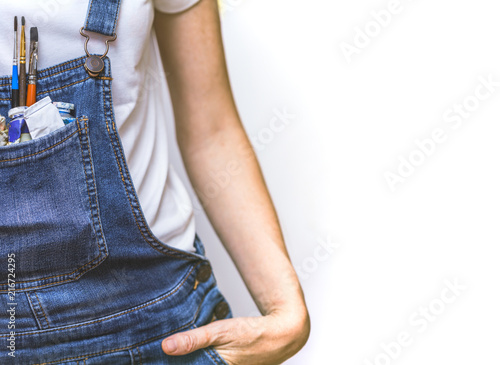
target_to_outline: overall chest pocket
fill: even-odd
[[[0,147],[0,260],[4,262],[0,267],[0,292],[7,292],[13,283],[17,291],[50,286],[77,279],[86,272],[98,266],[109,255],[100,222],[96,188],[88,130],[88,119],[80,118],[40,138],[14,145]]]

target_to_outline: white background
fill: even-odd
[[[245,128],[250,137],[265,136],[276,109],[287,109],[296,119],[256,151],[277,210],[294,265],[302,271],[301,278],[312,320],[312,334],[306,347],[286,364],[385,364],[499,364],[499,261],[500,177],[498,163],[500,152],[499,134],[500,84],[475,106],[475,93],[480,77],[500,81],[500,8],[496,1],[432,0],[371,1],[223,0],[223,33],[232,85]],[[215,267],[218,281],[236,316],[256,315],[256,309],[242,282],[203,213],[197,212],[198,232]],[[399,157],[408,160],[412,155],[419,165],[392,191],[383,174],[398,173]],[[460,126],[447,122],[443,114],[466,99],[472,110]],[[340,46],[345,42],[353,45],[358,28],[364,32],[367,26],[372,34],[349,62]],[[422,156],[414,140],[427,140],[439,129],[446,139]],[[397,14],[392,14],[377,31],[372,12],[383,13],[399,2]],[[446,279],[465,287],[456,292],[446,291]],[[428,307],[433,319],[424,320],[418,309]],[[327,253],[319,242],[334,242],[335,249]],[[189,186],[177,153],[174,163]],[[408,334],[403,346],[394,344],[401,332]],[[440,298],[444,290],[448,304]]]

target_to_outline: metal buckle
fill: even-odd
[[[96,55],[90,55],[87,48],[90,37],[84,33],[84,27],[81,27],[80,34],[86,38],[85,44],[84,45],[84,49],[86,53],[87,57],[84,66],[87,71],[91,77],[96,77],[103,71],[104,67],[104,63],[102,59],[106,56],[109,50],[109,42],[116,40],[117,36],[115,33],[112,38],[105,41],[106,46],[106,50],[104,54],[100,56]]]

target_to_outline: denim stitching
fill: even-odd
[[[50,77],[53,76],[69,71],[83,66],[83,64],[79,64],[70,68],[61,70],[56,72],[52,74],[49,74],[45,76],[37,78],[39,79],[37,80],[42,80]]]
[[[93,262],[101,258],[103,251],[100,249],[104,249],[105,256],[94,265],[84,271],[80,272],[74,279],[76,279],[102,262],[107,256],[107,250],[104,243],[102,245],[98,240],[99,255],[95,258],[72,272],[68,274],[62,274],[40,279],[37,279],[25,281],[18,281],[18,283],[23,283],[36,281],[40,281],[52,279],[57,277],[74,275],[74,273],[82,270]],[[82,135],[79,123],[77,125],[78,130],[74,132],[69,136],[65,140],[77,132],[79,132],[80,139],[81,143],[80,143],[82,154],[82,159],[85,166],[85,163],[83,153],[83,140],[88,134],[88,128],[87,124],[88,118],[80,118],[84,123],[85,128],[82,129],[86,132]],[[55,281],[42,285],[31,287],[17,289],[20,290],[28,290],[38,288],[57,283],[63,283],[72,280],[71,276],[70,278],[60,281]],[[91,212],[93,213],[93,210],[87,176],[86,177],[87,190],[89,198],[89,204]],[[102,232],[102,226],[100,220],[98,220],[100,231],[100,236],[103,237]],[[88,140],[86,137],[87,145],[90,147]],[[93,220],[95,220],[94,213],[92,215]],[[0,290],[0,292],[5,292],[8,290]],[[92,177],[95,178],[94,174],[92,171]],[[91,155],[89,154],[89,155],[91,159]],[[92,160],[91,165],[92,167]]]
[[[116,34],[116,30],[118,18],[120,8],[120,4],[122,3],[119,2],[117,7],[117,11],[115,12],[115,16],[113,28],[113,33]]]
[[[67,358],[65,358],[49,362],[40,363],[35,365],[44,365],[53,364],[62,361],[73,360],[80,357],[85,356],[88,358],[93,356],[98,355],[120,351],[133,348],[134,346],[138,346],[155,340],[159,338],[167,336],[172,333],[176,332],[184,328],[192,326],[198,316],[203,302],[210,291],[215,285],[211,285],[207,290],[200,302],[199,306],[194,314],[193,319],[187,323],[177,328],[162,334],[152,337],[148,339],[132,345],[124,347],[107,350],[95,353],[88,354]],[[153,304],[152,302],[147,305]],[[162,298],[157,300],[163,300]],[[5,336],[0,336],[1,337],[7,337]],[[189,275],[185,278],[189,277]]]
[[[82,355],[83,356],[87,356],[87,358],[91,356],[115,352],[123,350],[132,348],[134,346],[141,345],[145,343],[153,341],[159,338],[163,337],[187,327],[193,324],[201,308],[201,304],[200,304],[195,313],[194,319],[186,324],[168,332],[162,334],[137,343],[130,346],[103,351],[95,353]],[[33,365],[44,365],[53,364],[59,361],[63,361],[70,360],[81,357],[80,355],[75,357],[60,359],[55,361],[38,364]],[[200,303],[202,303],[206,296],[210,290],[209,288]]]
[[[40,70],[39,74],[40,73],[44,73],[57,68],[62,68],[68,64],[75,62],[77,62],[86,58],[86,56],[82,56],[82,57],[72,60],[53,66],[52,67]],[[47,76],[43,76],[44,79]]]
[[[39,328],[42,329],[43,329],[43,327],[38,317],[36,308],[34,306],[32,302],[30,297],[30,293],[29,292],[25,292],[27,298],[33,314],[37,323]]]
[[[137,347],[137,351],[139,356],[139,365],[143,365],[142,360],[141,352],[140,351],[139,347]]]
[[[126,168],[123,169],[127,175],[127,179],[124,177],[120,161],[125,161],[124,157],[118,143],[114,143],[117,145],[113,149],[116,157],[123,183],[124,183],[128,199],[133,212],[134,218],[141,234],[147,243],[156,250],[166,255],[187,260],[196,259],[200,259],[196,256],[192,256],[183,252],[167,247],[156,239],[147,228],[144,215],[135,207],[139,205],[137,202],[137,195],[133,193],[133,189],[129,188],[132,192],[128,192],[128,186],[132,185],[130,176]],[[104,99],[104,105],[107,110],[105,112],[105,116],[108,132],[112,138],[117,135],[113,113],[107,105]],[[111,123],[114,133],[111,135],[108,123],[108,111],[111,116]],[[105,94],[104,83],[103,82],[103,96],[105,100]],[[120,156],[120,160],[117,155],[116,150],[118,150]],[[131,197],[132,195],[135,205],[132,204]],[[142,227],[139,223],[138,216],[142,224]]]
[[[47,151],[47,150],[51,149],[64,142],[68,139],[72,137],[74,134],[78,132],[79,131],[75,131],[62,140],[55,144],[50,146],[43,150],[32,154],[14,158],[10,159],[0,160],[0,163],[5,162],[13,161],[26,158],[29,157],[36,156],[34,155],[40,154]]]
[[[88,9],[87,19],[85,27],[87,30],[88,26],[90,20],[90,16],[92,9],[93,4],[93,0],[91,0],[89,10]]]
[[[159,252],[168,256],[190,260],[183,254],[179,255],[172,253],[167,247],[161,247],[165,250],[168,250],[168,252],[163,251],[151,244],[145,236],[143,231],[140,226],[137,219],[137,214],[131,201],[130,193],[128,191],[128,185],[125,179],[121,163],[124,159],[123,155],[122,155],[118,144],[116,140],[117,133],[115,127],[115,123],[111,116],[111,123],[114,132],[112,133],[109,127],[108,118],[108,112],[112,114],[107,106],[106,99],[106,92],[104,87],[104,83],[102,83],[103,95],[103,100],[105,111],[105,120],[109,136],[111,140],[113,149],[122,181],[124,185],[126,195],[133,213],[136,224],[139,229],[139,231],[145,240],[151,247]],[[117,150],[120,154],[120,158],[117,156]]]
[[[98,355],[107,354],[119,351],[126,350],[138,345],[141,345],[148,342],[153,341],[157,339],[168,335],[184,328],[188,327],[194,321],[191,321],[182,326],[170,331],[154,337],[148,339],[132,345],[124,347],[107,350],[95,353],[87,354],[74,357],[65,358],[49,362],[39,363],[32,365],[46,365],[53,364],[57,363],[61,361],[73,360],[82,356],[86,356],[87,358],[92,357]]]
[[[176,289],[169,293],[167,293],[154,300],[150,302],[146,302],[146,304],[142,304],[126,311],[101,319],[92,321],[91,322],[74,325],[58,328],[53,328],[46,330],[42,331],[43,333],[63,331],[64,330],[81,327],[89,325],[106,321],[114,318],[119,317],[138,310],[149,306],[165,299],[176,293],[177,291],[181,289],[191,274],[199,265],[199,264],[193,266],[189,272],[181,282]],[[16,336],[39,335],[41,331],[37,331],[33,332],[20,332],[16,333]],[[7,334],[3,335],[0,335],[0,338],[4,338],[10,336]]]
[[[56,275],[44,278],[42,280],[46,280],[58,277],[67,275],[71,275],[73,274],[82,268],[86,266],[96,260],[97,258],[93,259],[93,260],[79,268],[68,274],[64,274]],[[17,283],[27,283],[36,281],[40,281],[41,279],[32,279],[34,280],[17,281]],[[90,195],[88,184],[86,180],[89,199],[89,205],[92,210]],[[79,125],[80,124],[77,124],[78,130],[71,134],[69,137],[73,135],[75,133],[80,131],[81,129]],[[85,126],[84,130],[87,131],[87,126],[85,122],[87,119],[83,118],[80,120],[84,121],[85,125]],[[23,290],[30,289],[32,288],[22,288]],[[31,156],[32,155],[27,155],[29,156],[22,156],[24,157],[22,158]],[[7,160],[2,160],[0,162],[9,161]],[[83,158],[83,150],[82,152],[82,160]],[[40,151],[40,153],[46,151],[44,150],[45,151]],[[62,142],[65,140],[61,141]]]
[[[89,76],[81,80],[73,82],[73,83],[56,88],[49,90],[43,91],[39,93],[37,93],[37,97],[38,96],[45,94],[63,89],[86,81],[90,79],[91,77]]]
[[[96,194],[97,188],[95,182],[96,181],[93,161],[92,159],[91,146],[89,140],[88,135],[86,135],[86,140],[88,148],[87,150],[89,158],[92,177],[91,181],[93,186],[95,201],[95,213],[94,211],[93,219],[97,221],[99,226],[99,231],[95,233],[100,235],[103,240],[102,245],[107,257],[108,256],[108,252],[104,236],[104,230],[102,226],[102,223],[100,219],[100,212],[98,199],[97,192]],[[86,117],[84,120],[85,126],[86,131],[87,129],[87,124],[88,120]],[[89,193],[89,200],[90,198],[90,191]],[[91,205],[92,210],[92,202]]]
[[[50,328],[50,326],[49,322],[42,305],[40,299],[39,301],[39,297],[37,295],[36,291],[32,292],[34,293],[38,302],[39,308],[40,308],[45,319],[47,323],[47,327]]]
[[[218,358],[220,357],[218,356],[217,356],[214,358],[215,353],[213,350],[214,354],[214,355],[212,355],[212,351],[209,350],[211,349],[204,348],[203,350],[210,356],[214,363],[218,365],[222,363],[221,362]]]

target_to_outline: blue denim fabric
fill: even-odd
[[[105,35],[110,36],[114,35],[119,13],[120,0],[90,0],[87,19],[85,25],[85,30],[99,33]]]
[[[206,282],[197,282],[196,276],[203,265],[210,265],[199,237],[195,237],[196,253],[175,249],[155,237],[146,221],[131,179],[114,119],[111,89],[112,76],[109,58],[104,58],[105,68],[98,78],[91,78],[84,69],[85,56],[41,71],[37,87],[38,99],[49,96],[55,101],[73,102],[79,116],[77,120],[43,137],[16,145],[0,147],[0,294],[0,364],[114,364],[227,364],[213,348],[204,349],[187,356],[167,356],[161,349],[161,340],[171,334],[204,325],[213,320],[215,307],[225,299],[219,290],[213,273]],[[15,256],[16,293],[15,300],[15,358],[8,356],[9,322],[7,287],[8,268],[7,256],[13,252]],[[0,78],[0,114],[6,115],[10,104],[10,78]],[[230,310],[226,318],[233,316]]]

